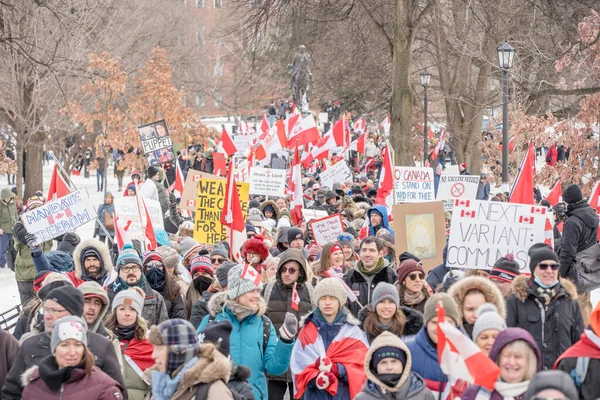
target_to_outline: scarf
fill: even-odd
[[[198,361],[198,357],[194,357],[189,360],[177,374],[173,377],[159,371],[152,371],[152,394],[156,400],[168,400],[177,390],[185,372],[193,366]]]
[[[119,275],[117,278],[114,282],[113,285],[113,290],[116,294],[117,293],[123,290],[126,290],[132,287],[140,287],[141,289],[145,289],[146,279],[145,280],[145,275],[142,274],[139,280],[133,285],[128,285]]]
[[[208,290],[212,283],[213,283],[213,279],[200,275],[193,280],[193,284],[197,291],[202,294],[204,291]]]
[[[53,355],[50,355],[41,360],[38,369],[40,377],[52,391],[59,391],[61,386],[70,379],[75,368],[82,368],[81,363],[76,366],[72,366],[59,369],[55,359]]]
[[[403,301],[404,305],[411,306],[413,306],[421,303],[425,298],[425,293],[422,291],[416,293],[410,292],[409,291],[405,289],[404,292]]]
[[[135,332],[136,324],[133,324],[133,325],[125,327],[117,326],[115,329],[115,334],[120,341],[128,341],[132,339],[133,339]]]
[[[543,301],[545,307],[547,307],[556,296],[558,292],[559,284],[558,286],[558,281],[552,286],[546,286],[541,283],[538,278],[535,278],[534,283],[535,291],[538,298]]]
[[[380,258],[377,263],[375,267],[371,270],[367,270],[364,266],[363,262],[361,261],[360,260],[357,264],[357,268],[362,274],[367,275],[375,275],[381,271],[385,266],[384,259]]]
[[[226,305],[229,309],[236,317],[240,322],[247,317],[255,314],[259,311],[257,309],[245,306],[233,300],[227,300]]]
[[[524,394],[527,390],[530,383],[530,379],[525,381],[516,383],[510,383],[499,381],[495,383],[494,387],[497,392],[506,400],[513,400],[518,397]]]
[[[382,383],[391,388],[393,388],[397,385],[400,380],[402,376],[402,374],[378,374],[372,371],[374,374]]]
[[[145,276],[152,289],[162,293],[166,283],[165,272],[156,267],[153,267],[145,271]]]

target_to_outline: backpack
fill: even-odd
[[[592,291],[600,286],[600,244],[596,244],[576,254],[574,268],[577,275],[577,292],[581,294]]]
[[[266,316],[262,314],[263,330],[263,355],[266,351],[266,350],[270,336],[270,331],[272,324],[271,320]],[[209,317],[208,321],[209,323],[215,320],[215,316],[209,313]]]
[[[577,357],[576,367],[572,370],[570,374],[580,394],[581,392],[581,387],[586,377],[589,366],[590,358],[588,357]]]

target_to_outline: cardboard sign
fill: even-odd
[[[394,234],[396,250],[396,255],[406,251],[420,258],[425,270],[428,271],[443,262],[443,250],[446,244],[446,237],[443,202],[424,202],[422,203],[410,203],[393,205],[392,209],[394,224]]]
[[[162,120],[137,127],[141,137],[142,147],[150,166],[155,166],[169,162],[175,159],[172,142],[167,129],[166,122]]]
[[[336,182],[341,184],[348,181],[352,182],[353,178],[352,172],[345,161],[342,160],[328,168],[320,174],[321,185],[328,187],[331,189]]]
[[[548,211],[545,207],[502,202],[497,202],[473,200],[460,200],[455,203],[451,224],[447,256],[447,267],[464,268],[490,269],[498,259],[509,253],[514,255],[522,270],[528,272],[529,264],[529,258],[527,252],[531,245],[545,242],[545,225]]]
[[[398,166],[394,168],[395,203],[411,203],[431,201],[435,201],[434,188],[434,173],[432,168],[424,167],[412,167]]]
[[[262,168],[258,167],[254,167],[251,169],[250,184],[250,193],[272,196],[285,196],[286,176],[287,170]]]
[[[344,233],[343,226],[340,214],[336,214],[323,218],[311,221],[309,225],[316,243],[321,246],[323,246],[328,243],[336,241],[339,234]]]
[[[224,202],[226,183],[225,179],[200,179],[197,183],[197,188],[196,210],[194,224],[194,239],[201,244],[214,244],[228,239],[225,227],[220,222],[221,216],[224,206]],[[246,218],[249,195],[249,184],[245,183],[237,183],[238,192],[242,208],[243,217]]]
[[[467,175],[452,175],[444,173],[440,176],[439,186],[436,199],[444,201],[444,209],[450,211],[453,209],[455,200],[459,199],[466,200],[473,200],[476,198],[479,181],[479,176]]]
[[[140,219],[140,213],[138,210],[137,200],[135,196],[127,196],[114,200],[115,209],[115,213],[123,223],[123,226],[127,226],[130,220],[131,222],[127,231],[130,238],[139,240],[143,243],[145,239],[145,219],[143,208],[141,215],[143,220]],[[162,210],[159,201],[150,199],[144,198],[144,202],[148,211],[154,229],[164,229],[164,223]]]
[[[36,243],[39,244],[64,234],[86,223],[94,220],[97,216],[96,211],[85,189],[81,189],[63,197],[47,203],[23,214],[20,217],[28,233],[36,235]]]
[[[309,221],[326,217],[329,215],[326,211],[322,210],[302,209],[302,213],[304,221]]]

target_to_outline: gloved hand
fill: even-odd
[[[337,379],[335,375],[330,372],[321,371],[317,376],[315,382],[316,385],[319,390],[325,390],[330,386],[337,382]]]
[[[337,363],[332,362],[328,357],[320,357],[315,361],[315,366],[319,371],[324,372],[329,372],[333,374],[333,375],[337,377],[338,375],[338,368]]]
[[[298,331],[298,321],[296,317],[293,313],[287,312],[285,316],[284,322],[279,331],[280,337],[288,341],[293,339],[296,335]]]
[[[36,244],[36,237],[34,234],[28,233],[25,236],[25,238],[27,245],[29,248],[33,248],[38,246],[40,245]]]
[[[172,192],[170,193],[169,194],[169,200],[171,204],[176,204],[176,198],[173,192]]]

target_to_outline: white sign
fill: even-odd
[[[426,167],[416,167],[396,166],[394,171],[395,199],[395,203],[410,203],[431,201],[435,201],[434,190],[434,173],[432,168]]]
[[[479,181],[479,176],[467,175],[458,175],[442,173],[440,177],[439,185],[436,200],[440,200],[444,201],[444,210],[452,210],[456,199],[473,200],[476,198]]]
[[[511,203],[473,200],[456,200],[452,217],[448,246],[446,266],[456,268],[490,269],[498,259],[509,253],[513,254],[522,271],[529,271],[529,264],[528,250],[533,244],[545,242],[545,226],[548,212],[546,207]]]
[[[329,216],[328,215],[327,211],[322,210],[302,209],[302,213],[304,221],[308,221],[325,217]]]
[[[115,199],[114,203],[115,207],[115,213],[123,224],[123,226],[127,226],[128,222],[132,221],[127,231],[130,239],[136,239],[142,242],[145,240],[145,228],[140,219],[140,214],[144,222],[146,217],[145,217],[143,207],[141,214],[138,210],[137,200],[135,196],[126,196],[126,197]],[[154,229],[164,229],[164,225],[163,216],[159,201],[143,198]]]
[[[250,185],[250,193],[255,194],[259,194],[271,196],[285,196],[286,174],[286,170],[255,167],[251,168]]]
[[[238,135],[233,135],[233,141],[238,151],[238,153],[242,155],[246,153],[248,149],[251,137],[248,135],[244,135],[236,134]]]
[[[341,160],[335,164],[328,168],[320,174],[321,185],[329,187],[331,189],[336,182],[342,184],[348,181],[352,182],[353,176],[352,172],[348,166],[345,161]]]
[[[81,189],[63,197],[47,203],[39,207],[25,213],[20,217],[28,233],[36,235],[36,243],[42,243],[64,234],[86,223],[94,220],[97,216],[95,209],[85,189]]]
[[[343,233],[343,226],[340,214],[335,214],[324,218],[311,221],[310,226],[316,243],[321,246],[331,242],[336,241],[339,234]]]

